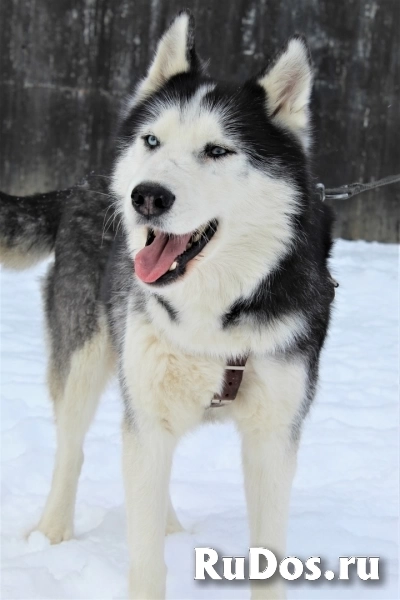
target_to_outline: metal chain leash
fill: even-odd
[[[394,183],[400,182],[400,174],[394,175],[369,183],[355,183],[334,188],[325,188],[324,184],[320,183],[316,185],[317,192],[319,193],[321,201],[325,201],[326,199],[333,200],[346,200],[354,196],[366,191]]]

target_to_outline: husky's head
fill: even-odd
[[[295,224],[307,201],[306,151],[308,147],[309,101],[312,79],[308,50],[302,38],[295,36],[261,73],[239,86],[218,82],[206,76],[194,49],[194,28],[192,16],[185,10],[177,16],[159,42],[155,57],[146,76],[127,103],[120,132],[121,150],[116,161],[113,177],[113,190],[119,199],[125,229],[137,276],[144,285],[162,285],[190,281],[194,273],[202,273],[211,266],[227,270],[242,278],[243,287],[254,282],[254,277],[262,277],[290,248],[295,235]]]

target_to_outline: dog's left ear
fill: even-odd
[[[280,125],[294,133],[307,149],[308,143],[309,109],[309,104],[312,87],[312,71],[310,55],[305,39],[300,36],[294,36],[286,45],[256,81],[266,91],[266,106],[268,115]]]
[[[144,99],[161,88],[167,80],[178,74],[196,70],[200,68],[200,62],[196,54],[194,46],[194,19],[189,10],[182,10],[174,19],[159,41],[155,55],[147,74],[136,90],[134,97],[135,103]]]

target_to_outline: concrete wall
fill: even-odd
[[[360,180],[368,181],[400,171],[399,140],[400,119],[399,108],[400,25],[398,0],[164,0],[1,0],[0,13],[1,28],[0,159],[0,187],[11,193],[28,193],[69,186],[92,169],[106,171],[109,167],[112,143],[112,128],[121,98],[144,72],[159,36],[170,19],[183,5],[191,8],[197,18],[197,48],[202,57],[211,59],[210,73],[218,77],[242,80],[262,67],[270,53],[294,32],[303,32],[309,40],[316,71],[314,98],[315,128],[315,176],[329,187]],[[337,233],[343,237],[398,242],[400,186],[394,185],[375,192],[366,193],[342,204],[337,204]]]

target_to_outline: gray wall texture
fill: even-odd
[[[356,181],[368,181],[400,172],[399,147],[400,114],[399,110],[400,0],[148,0],[1,0],[0,13],[1,30],[0,160],[0,187],[10,193],[25,194],[70,186],[91,170],[108,172],[110,164],[113,125],[123,96],[144,73],[158,38],[173,15],[185,5],[192,10],[197,21],[197,48],[203,58],[210,58],[210,74],[225,79],[242,80],[261,69],[270,54],[295,32],[304,33],[308,39],[315,66],[314,114],[315,144],[315,177],[329,187]],[[398,184],[361,195],[344,203],[336,202],[337,234],[345,238],[390,241],[399,241],[400,188]]]

